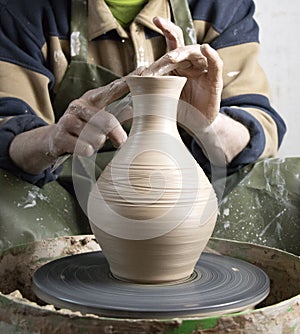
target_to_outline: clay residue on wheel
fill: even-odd
[[[40,241],[40,242],[21,246],[5,251],[0,256],[0,292],[5,295],[9,295],[12,293],[20,293],[23,299],[27,299],[31,301],[42,303],[37,298],[33,292],[32,287],[32,277],[34,272],[40,267],[48,262],[61,257],[85,252],[92,251],[96,251],[101,249],[93,236],[73,236],[71,237],[64,237]]]

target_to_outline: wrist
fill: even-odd
[[[248,129],[241,123],[224,114],[219,113],[213,122],[209,125],[200,129],[194,138],[212,164],[219,166],[223,166],[227,165],[246,147],[250,140],[250,134]]]
[[[58,157],[49,147],[49,134],[52,130],[53,125],[50,125],[37,128],[18,134],[12,141],[9,148],[9,153],[10,157],[14,164],[26,172],[34,175],[42,173],[46,169],[52,165]]]

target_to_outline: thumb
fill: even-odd
[[[222,60],[219,55],[217,51],[207,44],[202,44],[201,47],[201,53],[206,57],[208,66],[208,74],[211,79],[222,82],[223,61]]]

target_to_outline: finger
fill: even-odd
[[[179,63],[185,61],[189,61],[189,62],[197,64],[198,63],[203,65],[207,60],[205,55],[201,52],[201,46],[198,44],[194,44],[196,45],[191,45],[183,47],[181,47],[175,50],[168,52],[168,56],[169,56],[171,62],[175,63]]]
[[[120,99],[129,92],[129,88],[126,81],[126,77],[133,75],[141,75],[146,70],[146,66],[140,66],[126,76],[122,78],[118,79],[107,85],[90,91],[83,95],[84,98],[86,98],[88,103],[100,109],[104,109],[106,107],[110,104]]]
[[[150,65],[147,72],[153,75],[164,75],[172,71],[188,69],[193,67],[193,69],[198,71],[202,71],[206,70],[207,66],[207,59],[202,53],[199,45],[196,44],[178,48],[169,52]]]
[[[96,112],[97,108],[90,106],[79,100],[75,100],[70,105],[68,109],[68,113],[63,116],[63,120],[60,121],[60,125],[64,128],[64,131],[79,137],[80,142],[79,147],[80,155],[88,156],[103,147],[107,137],[111,139],[114,145],[117,147],[124,143],[127,137],[126,133],[115,116],[103,110]],[[84,143],[88,146],[85,149]]]
[[[142,74],[147,76],[151,75],[160,76],[165,75],[174,70],[177,66],[175,62],[170,58],[168,54],[166,54],[154,62],[148,67],[147,71],[146,71]]]
[[[72,101],[69,105],[65,114],[68,114],[76,116],[79,119],[83,121],[87,122],[99,112],[99,109],[93,106],[88,104],[86,101],[79,99]]]
[[[105,111],[99,111],[98,113],[93,116],[90,120],[88,124],[93,126],[99,131],[107,136],[112,130],[120,124],[116,117],[110,113]]]
[[[154,17],[153,19],[153,23],[161,30],[164,35],[166,39],[168,50],[172,50],[185,45],[184,42],[183,34],[181,28],[169,20],[159,17]]]
[[[79,119],[76,115],[72,114],[65,114],[59,121],[56,125],[56,130],[52,138],[52,150],[55,150],[55,153],[59,156],[66,153],[75,153],[82,156],[90,156],[94,153],[96,145],[92,141],[96,139],[88,140],[84,135],[80,138],[81,134],[89,132],[86,128],[87,123]],[[104,143],[107,137],[104,134]]]
[[[66,130],[65,126],[62,124],[55,124],[55,130],[53,134],[49,143],[50,151],[51,151],[51,155],[57,156],[57,157],[67,153],[73,153],[75,148],[78,137],[78,136],[74,135]]]
[[[127,84],[124,78],[121,78],[116,80],[105,86],[94,89],[89,91],[82,96],[81,99],[85,100],[88,104],[92,105],[100,109],[104,108],[111,103],[120,98],[129,92],[129,89]]]
[[[109,132],[108,136],[109,138],[112,142],[114,146],[115,147],[119,147],[123,144],[124,144],[127,138],[127,134],[126,133],[120,124],[119,124]]]
[[[76,140],[74,147],[74,153],[77,155],[81,156],[90,157],[95,153],[95,149],[94,146],[79,138],[79,139]]]
[[[138,68],[126,76],[137,75],[141,76],[144,72],[146,69],[147,71],[147,67],[143,66],[139,66]]]
[[[63,133],[67,133],[78,137],[86,123],[80,119],[75,115],[74,114],[66,113],[60,119],[57,124],[57,128]]]
[[[111,114],[105,111],[100,111],[93,117],[89,121],[85,126],[82,131],[79,137],[81,141],[84,141],[92,145],[95,151],[96,151],[102,148],[108,136],[110,138],[114,146],[118,147],[126,141],[127,135],[117,119]]]
[[[78,137],[80,141],[89,145],[93,148],[93,152],[95,152],[102,148],[104,145],[107,137],[105,132],[104,134],[104,132],[100,130],[91,123],[93,122],[88,122],[85,126]]]
[[[202,44],[201,47],[201,51],[206,58],[207,59],[208,69],[208,75],[213,79],[222,81],[223,62],[218,53],[218,52],[211,47],[207,44]]]
[[[125,131],[115,116],[105,111],[101,111],[94,116],[89,123],[93,128],[87,127],[87,131],[91,133],[95,131],[99,136],[99,133],[104,135],[105,137],[110,139],[115,147],[118,147],[124,143],[127,139],[127,135]],[[101,142],[97,142],[98,138],[96,135],[95,137],[93,145],[97,144],[96,148],[99,149],[102,147]]]

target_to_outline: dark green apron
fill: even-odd
[[[300,166],[300,159],[296,158],[282,160],[278,159],[269,159],[243,169],[226,179],[225,195],[221,201],[219,218],[213,236],[231,239],[247,241],[280,248],[300,255],[300,224],[299,220],[300,214],[300,182],[299,178]],[[91,184],[91,179],[97,177],[115,153],[111,144],[107,143],[101,153],[97,155],[96,164],[96,174],[92,178],[90,174],[92,160],[80,158],[75,160],[75,168],[72,172],[72,158],[66,162],[58,181],[51,182],[40,188],[27,183],[4,171],[0,171],[1,190],[0,195],[1,210],[0,215],[0,250],[16,245],[42,239],[64,235],[72,235],[90,233],[88,221],[73,193],[72,180],[81,186],[83,192],[87,197]],[[71,32],[79,32],[80,52],[73,57],[53,102],[56,120],[62,115],[71,101],[77,98],[90,89],[105,85],[118,77],[107,69],[87,63],[87,51],[86,24],[87,10],[86,1],[78,0],[72,0],[72,13]],[[190,15],[186,1],[170,0],[174,15],[175,22],[183,28],[186,45],[195,43],[195,36]],[[218,193],[218,181],[221,187],[225,180],[219,180],[213,184]],[[80,199],[81,205],[86,199]]]
[[[58,180],[47,184],[41,188],[35,186],[17,178],[6,171],[0,170],[1,191],[0,196],[1,209],[0,216],[0,250],[20,244],[57,236],[91,233],[87,218],[73,193],[72,180],[72,158],[64,164],[62,172]],[[87,11],[86,1],[78,0],[72,0],[72,9],[71,32],[79,32],[80,49],[79,53],[73,56],[58,91],[53,100],[53,104],[56,120],[62,116],[70,102],[79,97],[88,90],[105,85],[119,77],[103,67],[87,64],[87,27],[86,23]],[[78,170],[73,176],[81,187],[83,194],[88,194],[91,184],[89,159],[79,158],[74,165]],[[113,146],[107,143],[96,167],[96,177],[110,160],[113,155]]]
[[[257,162],[253,167],[249,166],[227,178],[227,182],[231,182],[235,185],[228,194],[223,199],[220,206],[220,212],[213,236],[223,238],[256,243],[276,248],[282,249],[295,254],[300,255],[300,158],[297,157],[283,159],[277,158],[267,159]],[[239,178],[239,183],[235,183]]]

